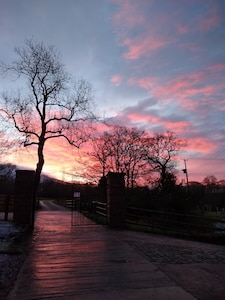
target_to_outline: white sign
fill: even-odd
[[[76,198],[80,198],[80,192],[74,192],[74,193],[73,197]]]

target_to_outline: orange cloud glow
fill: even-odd
[[[67,144],[64,140],[60,139],[52,139],[47,141],[45,145],[44,152],[45,163],[43,169],[43,173],[61,180],[66,176],[66,179],[71,180],[72,175],[68,175],[69,173],[72,174],[71,170],[75,169],[81,159],[80,156],[84,157],[84,153],[82,151],[75,148]],[[21,148],[12,154],[8,157],[8,161],[18,165],[23,168],[27,168],[35,170],[37,161],[37,148],[33,146],[25,148]]]

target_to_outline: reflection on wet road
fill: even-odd
[[[65,210],[48,210],[56,208],[51,202],[42,202],[44,209],[39,211],[36,216],[35,227],[35,234],[36,238],[31,252],[22,269],[15,288],[10,295],[9,299],[41,299],[45,298],[52,299],[59,297],[63,299],[105,299],[106,295],[109,291],[120,290],[145,289],[161,283],[167,286],[177,285],[156,267],[135,251],[126,243],[120,240],[117,232],[100,225],[84,226],[70,226],[71,211]],[[92,298],[94,294],[98,294],[98,298]],[[99,293],[103,293],[102,298],[99,298]],[[82,298],[85,294],[88,298]]]
[[[40,203],[39,201],[42,210],[49,211],[62,211],[69,210],[65,208],[56,204],[55,204],[53,200],[40,200]]]
[[[140,299],[144,300],[151,299],[157,300],[168,299],[182,299],[189,300],[200,299],[208,300],[215,299],[220,300],[224,299],[225,288],[224,284],[225,274],[224,246],[212,245],[137,232],[112,230],[106,226],[85,224],[80,222],[80,219],[85,220],[86,218],[77,211],[74,215],[75,226],[71,226],[71,211],[57,206],[53,202],[45,200],[41,202],[42,208],[36,213],[33,247],[20,273],[15,286],[7,300],[47,299],[104,300],[125,299],[129,300]]]

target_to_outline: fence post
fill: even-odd
[[[7,221],[8,221],[8,217],[9,207],[10,197],[7,193],[5,200],[5,213],[4,220]]]

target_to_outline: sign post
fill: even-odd
[[[77,210],[75,211],[80,211],[81,207],[80,198],[80,193],[81,192],[77,191],[73,193],[72,203],[71,218],[71,225],[75,225],[74,222],[74,211]]]

